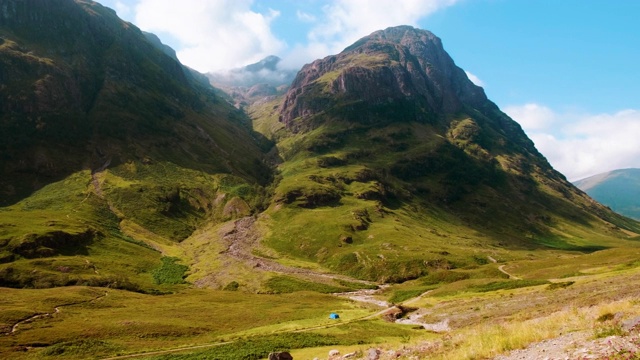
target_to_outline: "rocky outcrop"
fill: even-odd
[[[17,241],[17,244],[10,244],[9,248],[13,247],[12,252],[26,258],[35,258],[52,256],[58,254],[65,253],[65,249],[73,253],[78,252],[83,252],[82,248],[98,238],[105,236],[97,231],[92,229],[88,229],[79,233],[72,233],[61,231],[53,231],[43,234],[27,234]]]
[[[336,105],[336,98],[346,103],[363,102],[370,106],[382,105],[395,102],[403,102],[414,105],[429,113],[455,113],[465,106],[482,107],[487,101],[483,89],[473,84],[445,51],[439,38],[430,32],[407,26],[401,26],[375,32],[360,40],[337,55],[327,57],[304,66],[295,79],[286,95],[280,114],[280,120],[290,128],[295,130],[300,127],[297,122],[326,110],[328,106]],[[417,111],[412,120],[421,120]]]

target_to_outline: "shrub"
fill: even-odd
[[[185,265],[179,264],[176,263],[181,260],[176,257],[161,257],[162,264],[160,267],[153,270],[152,273],[153,278],[156,284],[180,284],[185,283],[184,279],[189,268]]]

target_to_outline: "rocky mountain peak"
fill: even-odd
[[[325,58],[304,66],[293,82],[281,109],[280,118],[289,128],[295,129],[299,125],[294,123],[297,118],[307,118],[324,110],[330,102],[327,98],[360,99],[375,104],[400,100],[408,100],[430,113],[447,114],[455,113],[467,106],[477,108],[488,102],[483,89],[472,83],[462,69],[458,67],[444,49],[441,40],[431,32],[407,26],[398,26],[375,32],[359,40],[339,54]]]

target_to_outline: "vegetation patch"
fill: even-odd
[[[423,288],[414,289],[406,290],[399,290],[395,291],[391,297],[389,298],[389,302],[394,303],[392,304],[397,304],[409,299],[414,298],[418,296],[427,291],[432,289],[432,287],[425,287]]]
[[[240,285],[237,281],[231,281],[222,289],[225,291],[236,291],[239,289]]]
[[[422,278],[421,277],[420,282],[426,285],[446,284],[464,280],[469,279],[470,275],[467,273],[456,272],[448,270],[444,270],[442,271],[433,272]]]
[[[485,284],[481,285],[477,285],[470,287],[470,290],[477,292],[488,292],[500,290],[506,290],[527,287],[549,284],[549,282],[545,280],[514,280],[510,281],[504,281],[492,282]]]
[[[356,282],[352,282],[339,279],[335,279],[334,281],[340,285],[347,288],[352,291],[365,289],[372,290],[378,289],[378,286],[374,284],[360,283]]]
[[[156,284],[180,284],[185,283],[184,279],[188,270],[188,266],[176,263],[181,260],[176,257],[161,257],[162,265],[158,268],[153,270],[152,273],[153,278]]]
[[[290,293],[300,291],[312,291],[322,293],[331,293],[344,292],[350,290],[348,288],[304,281],[288,276],[275,276],[267,281],[265,285],[272,293]]]
[[[574,284],[576,282],[572,281],[566,281],[568,282],[563,282],[551,283],[547,288],[547,290],[553,290],[557,289],[566,288]]]
[[[113,353],[119,350],[119,347],[111,343],[104,341],[92,339],[83,339],[69,342],[58,343],[45,349],[39,354],[47,357],[70,356],[85,356],[88,354],[96,355]]]
[[[189,354],[180,354],[160,356],[151,358],[153,360],[185,360],[206,359],[213,360],[218,359],[223,360],[253,360],[265,358],[272,352],[290,351],[292,349],[338,345],[351,345],[360,343],[360,341],[325,334],[307,333],[285,333],[266,336],[252,337],[228,344],[217,346],[207,350]]]

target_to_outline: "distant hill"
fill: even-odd
[[[274,98],[274,96],[281,95],[286,91],[296,75],[297,70],[281,68],[281,58],[271,55],[255,63],[243,67],[220,72],[211,72],[206,75],[212,85],[223,90],[227,93],[238,108],[245,107],[256,101],[262,101]]]
[[[574,184],[593,198],[599,202],[609,207],[620,214],[636,219],[640,220],[640,169],[634,168],[628,169],[621,169],[592,176],[575,182]]]

